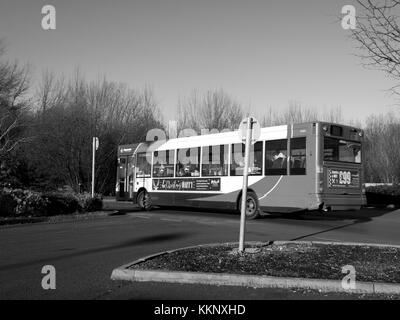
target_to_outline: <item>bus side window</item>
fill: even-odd
[[[291,152],[290,153],[291,155],[290,160],[291,158],[290,167],[290,174],[293,175],[305,175],[306,173],[306,140],[305,136],[300,138],[292,138],[290,144],[291,148]]]
[[[162,151],[155,151],[154,153],[153,162],[154,160],[153,167],[153,177],[173,177],[174,175],[174,159],[175,151],[173,150],[166,150]]]
[[[202,148],[202,176],[224,176],[228,175],[228,167],[229,149],[228,145],[217,145],[215,146],[208,146]]]
[[[177,153],[176,172],[176,177],[196,177],[200,176],[200,147],[193,148],[178,149]]]
[[[151,175],[151,166],[149,162],[147,160],[146,153],[138,153],[137,156],[137,171],[136,176],[137,178],[141,178],[150,177]]]
[[[283,139],[281,140],[276,140],[266,141],[265,160],[265,175],[287,175],[287,139]]]
[[[232,144],[231,164],[230,175],[233,176],[242,176],[244,167],[245,146],[242,142],[241,144]],[[249,175],[262,175],[262,163],[263,145],[262,141],[259,141],[250,147]]]

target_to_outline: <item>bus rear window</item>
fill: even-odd
[[[361,163],[361,144],[357,142],[349,141],[327,137],[324,137],[324,160],[329,161],[334,161],[356,163]]]

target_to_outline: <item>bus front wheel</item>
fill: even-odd
[[[259,217],[260,215],[260,211],[259,206],[258,199],[257,195],[253,192],[249,191],[251,192],[247,192],[246,212],[246,219],[255,219]],[[241,208],[242,197],[241,196],[238,205],[239,212],[240,212]]]
[[[151,197],[149,193],[148,192],[143,190],[144,191],[141,191],[137,197],[137,203],[141,210],[143,210],[150,211],[152,207]]]

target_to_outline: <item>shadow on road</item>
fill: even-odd
[[[169,241],[176,240],[188,237],[191,234],[182,232],[180,233],[170,233],[143,237],[131,240],[131,241],[124,242],[117,246],[113,247],[112,248],[112,249],[139,245],[149,244],[153,244],[159,242],[164,242]]]
[[[206,213],[215,214],[215,213],[233,216],[237,216],[238,212],[234,210],[225,209],[207,208],[203,208],[183,207],[170,206],[166,206],[164,207],[157,207],[158,212],[159,211],[175,211],[188,213],[187,212],[198,214],[196,213]]]
[[[379,217],[394,211],[394,209],[381,208],[377,207],[373,208],[363,208],[360,210],[332,211],[328,212],[312,211],[305,211],[286,213],[276,213],[272,212],[263,214],[260,218],[262,220],[278,219],[299,220],[313,220],[330,221],[353,220],[371,221],[374,218]],[[170,206],[163,207],[155,207],[153,211],[160,211],[168,213],[168,211],[183,212],[186,214],[194,213],[193,214],[203,213],[208,214],[217,214],[234,217],[239,214],[237,211],[233,210],[209,208],[194,208]],[[109,215],[124,215],[128,213],[140,211],[138,207],[129,202],[114,201],[114,202],[105,203],[105,210],[116,210],[118,211]]]
[[[332,211],[328,212],[312,211],[305,211],[286,213],[277,213],[273,212],[265,213],[259,219],[279,219],[302,220],[356,220],[360,219],[363,220],[368,219],[368,221],[376,217],[378,217],[394,211],[394,209],[381,208],[377,207],[372,208],[363,208],[360,210]],[[238,212],[234,210],[210,208],[202,208],[167,206],[163,207],[155,207],[153,211],[160,211],[164,212],[173,211],[189,213],[206,213],[213,214],[217,213],[222,215],[231,216],[237,216]],[[137,212],[141,210],[130,202],[115,201],[105,202],[103,210],[118,210],[110,215],[124,215],[131,212]]]
[[[181,239],[193,236],[193,234],[184,232],[177,232],[173,233],[169,233],[143,237],[135,238],[131,240],[120,243],[115,245],[83,250],[78,251],[71,253],[57,255],[30,261],[0,266],[0,271],[4,271],[12,269],[25,267],[30,266],[37,264],[45,264],[50,262],[54,263],[54,261],[86,255],[107,251],[131,247],[142,245],[158,243],[164,243],[170,241]],[[70,251],[75,249],[69,248],[67,249],[61,249],[58,251]]]
[[[263,213],[259,220],[272,220],[276,219],[283,220],[326,221],[335,221],[358,220],[366,222],[394,211],[393,209],[381,208],[363,208],[360,210],[332,211],[327,212],[313,211],[303,211],[287,213],[279,213],[275,212],[267,213]],[[155,210],[168,213],[168,211],[181,212],[197,214],[201,213],[212,214],[219,214],[234,217],[239,215],[239,213],[233,210],[221,209],[216,209],[177,207],[160,207]]]
[[[126,209],[121,209],[113,211],[112,210],[110,214],[108,215],[111,216],[122,216],[127,214],[128,213],[136,212],[140,211],[139,208],[132,207],[134,208]]]
[[[395,211],[393,209],[379,208],[362,208],[361,210],[345,211],[323,212],[316,211],[302,212],[297,213],[293,214],[285,214],[282,218],[282,214],[271,214],[262,218],[267,219],[281,219],[309,221],[336,221],[353,220],[352,222],[342,225],[329,228],[316,232],[297,237],[289,240],[292,241],[301,240],[306,238],[311,237],[332,231],[341,229],[356,225],[357,224],[369,222],[376,218]]]
[[[290,213],[280,214],[282,213],[273,213],[267,214],[262,216],[261,219],[278,219],[301,220],[321,220],[330,221],[353,220],[360,220],[364,222],[370,221],[374,218],[379,217],[394,211],[393,209],[379,208],[363,208],[360,210],[332,211],[328,212],[310,211],[305,211]]]
[[[316,232],[308,234],[298,237],[289,240],[292,241],[298,241],[306,238],[311,237],[322,234],[332,231],[341,229],[358,224],[367,222],[371,219],[363,220],[359,219],[347,224],[330,228],[326,229]]]

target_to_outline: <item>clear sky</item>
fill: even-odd
[[[346,118],[362,120],[369,114],[392,110],[396,100],[384,91],[395,84],[381,72],[362,68],[359,58],[354,56],[356,45],[348,39],[349,31],[343,30],[337,17],[341,15],[341,7],[347,4],[354,4],[354,0],[241,0],[68,0],[0,0],[0,38],[4,38],[8,46],[8,57],[33,64],[34,77],[39,78],[42,70],[46,68],[69,75],[78,66],[88,79],[96,79],[104,73],[108,79],[127,83],[131,88],[142,88],[146,83],[153,86],[158,102],[166,120],[174,118],[178,99],[190,94],[193,89],[204,91],[208,89],[222,88],[245,106],[250,105],[253,112],[260,115],[266,107],[285,108],[292,99],[306,106],[325,108],[341,106]],[[46,31],[41,28],[42,7],[48,3],[56,7],[57,30]]]

